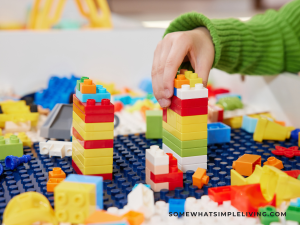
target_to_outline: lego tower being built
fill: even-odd
[[[202,80],[197,74],[190,71],[185,71],[184,75],[179,73],[174,81],[174,94],[171,100],[171,106],[163,110],[163,149],[165,153],[171,153],[177,158],[178,168],[184,172],[188,170],[192,170],[196,171],[199,167],[207,170],[207,124],[208,102],[208,88],[203,87]]]
[[[113,161],[113,148],[114,126],[114,106],[110,101],[110,93],[100,85],[96,85],[87,77],[82,77],[81,80],[77,81],[76,92],[73,96],[73,107],[72,150],[72,165],[77,174],[101,176],[105,179],[112,179]]]

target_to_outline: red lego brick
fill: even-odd
[[[114,122],[114,113],[106,114],[91,114],[87,115],[82,112],[77,106],[76,104],[73,104],[73,111],[86,123],[95,123],[110,122]]]
[[[89,176],[99,176],[103,177],[103,180],[112,180],[112,173],[107,173],[109,174],[89,174]],[[75,172],[80,175],[84,175],[82,173],[74,161],[72,159],[72,166]]]
[[[163,121],[167,123],[167,108],[163,108]]]
[[[172,153],[166,153],[169,157],[169,166],[177,166],[177,160],[173,155]]]
[[[220,107],[215,106],[218,108],[218,122],[223,122],[224,116],[224,109]]]
[[[150,179],[155,183],[172,182],[177,182],[181,180],[183,180],[183,173],[182,171],[178,169],[177,172],[170,173],[166,174],[154,175],[151,171],[150,174]]]
[[[223,203],[223,201],[227,201],[231,200],[231,186],[220,186],[222,187],[218,187],[210,188],[208,190],[208,194],[211,200],[212,199],[215,203],[216,201],[219,205]]]
[[[196,107],[207,106],[208,104],[208,98],[204,98],[188,99],[181,99],[176,96],[172,96],[171,101],[171,103],[175,104],[182,108],[192,108]]]
[[[216,88],[218,89],[213,89],[213,96],[220,94],[223,94],[231,92],[227,89],[223,88]]]
[[[287,148],[280,146],[275,146],[275,150],[272,151],[273,154],[279,156],[284,156],[288,158],[293,158],[295,156],[300,156],[300,151],[298,150],[298,146],[294,146]]]
[[[290,176],[295,178],[296,180],[300,174],[300,170],[292,170],[290,171],[283,171]]]
[[[245,185],[239,186],[231,186],[231,205],[233,206],[240,211],[244,212],[246,215],[246,211],[248,217],[253,217],[255,213],[257,213],[259,207],[262,207],[270,205],[276,207],[276,196],[275,194],[272,200],[268,202],[263,196],[259,183],[256,184]],[[254,214],[249,214],[252,213]]]
[[[208,108],[207,104],[206,106],[190,108],[182,108],[179,106],[171,102],[170,109],[172,110],[181,116],[191,116],[200,115],[204,115],[208,114]]]
[[[86,103],[81,102],[76,96],[77,95],[73,94],[73,104],[77,104],[75,105],[80,109],[82,113],[86,115],[95,114],[109,114],[114,113],[114,106],[110,101],[109,99],[102,99],[102,101],[101,102],[97,102],[93,99],[88,99]]]
[[[113,139],[101,140],[88,140],[88,141],[83,139],[79,133],[78,133],[74,127],[72,129],[72,133],[73,135],[83,147],[85,149],[90,149],[107,148],[113,148]]]
[[[171,191],[175,190],[175,188],[179,187],[183,187],[183,180],[178,180],[180,181],[173,182],[169,182],[169,190]]]

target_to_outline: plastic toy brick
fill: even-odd
[[[101,140],[84,140],[81,135],[77,132],[77,131],[73,126],[72,131],[73,136],[77,139],[77,140],[83,147],[85,149],[89,149],[106,148],[113,148],[113,139]]]
[[[76,89],[79,90],[80,90],[80,88],[81,84],[85,81],[83,80],[89,79],[89,77],[81,77],[78,81],[77,79],[76,85]]]
[[[298,140],[299,132],[300,134],[300,129],[298,128],[291,131],[291,138],[295,140]]]
[[[81,163],[86,167],[93,166],[111,165],[113,164],[113,157],[85,157],[77,150],[75,146],[72,147],[73,151],[72,152],[73,156],[76,156]]]
[[[273,154],[277,156],[284,156],[288,158],[293,158],[295,156],[300,156],[300,151],[297,146],[294,146],[287,148],[280,146],[275,146],[276,150],[273,150],[272,153]]]
[[[110,101],[111,95],[107,91],[102,85],[96,85],[96,94],[84,94],[80,92],[80,91],[76,89],[76,97],[82,102],[87,102],[88,99],[93,99],[97,102],[101,102],[103,98],[104,99],[109,99]]]
[[[275,195],[270,199],[264,197],[263,193],[265,194],[262,189],[261,190],[260,184],[251,184],[249,185],[235,186],[231,186],[231,205],[233,206],[240,211],[244,212],[245,214],[247,211],[248,215],[248,216],[255,217],[254,213],[257,213],[259,207],[268,206],[276,206],[276,199]],[[251,213],[253,213],[253,216],[249,215]]]
[[[73,120],[73,126],[82,137],[85,140],[98,140],[113,139],[113,130],[108,131],[104,131],[88,132],[84,131],[78,124],[77,122]]]
[[[218,122],[223,122],[223,115],[224,111],[221,107],[214,105],[209,105],[208,108],[208,116],[209,120],[211,123]]]
[[[213,97],[214,96],[221,94],[229,93],[230,91],[228,89],[222,88],[217,88],[212,90],[213,93]]]
[[[46,142],[41,142],[39,143],[40,153],[43,155],[49,155],[49,157],[56,156],[58,156],[62,158],[72,156],[72,142],[56,141],[50,141],[50,140]]]
[[[122,218],[126,219],[128,221],[129,225],[141,225],[144,221],[144,215],[142,213],[134,211],[130,211],[126,213],[127,214],[122,215]]]
[[[98,224],[105,225],[125,225],[127,224],[125,220],[121,216],[117,216],[107,212],[103,210],[97,210],[89,216],[85,221],[85,224],[88,225]]]
[[[300,207],[291,206],[291,205],[287,208],[286,213],[286,220],[289,221],[295,221],[299,223],[300,223]]]
[[[157,175],[160,174],[164,174],[169,173],[169,165],[164,165],[154,166],[150,161],[146,159],[146,168],[150,170],[153,174]]]
[[[94,114],[86,115],[75,105],[77,104],[73,104],[73,112],[74,112],[86,123],[95,123],[110,122],[114,122],[114,114],[110,113],[111,114]]]
[[[226,97],[219,99],[216,104],[223,108],[226,111],[230,110],[243,109],[244,106],[240,99],[236,97]]]
[[[103,174],[105,174],[112,173],[113,167],[112,165],[93,166],[84,166],[80,160],[76,156],[72,156],[72,159],[79,169],[83,175]]]
[[[98,114],[107,114],[114,113],[114,106],[110,101],[109,99],[104,99],[100,101],[102,102],[97,102],[93,99],[88,99],[86,103],[85,102],[81,102],[76,96],[74,93],[73,98],[73,104],[77,104],[76,105],[85,115]]]
[[[254,172],[249,176],[250,177],[245,178],[236,171],[232,169],[231,170],[230,174],[231,176],[231,185],[241,185],[252,184],[259,183],[262,173],[262,167],[256,164]]]
[[[169,182],[159,183],[155,183],[150,179],[150,175],[151,171],[147,168],[145,169],[146,177],[146,183],[151,186],[151,188],[154,192],[158,192],[162,190],[162,189],[166,189],[169,190]]]
[[[144,184],[144,186],[150,189],[151,189],[151,186],[147,184]],[[132,189],[132,190],[138,186],[140,184],[135,184]]]
[[[173,95],[176,96],[177,96],[177,88],[174,87]]]
[[[113,155],[113,148],[104,148],[86,149],[84,148],[75,137],[72,137],[72,143],[73,147],[75,147],[77,151],[79,151],[83,157],[89,158],[94,157],[112,157]]]
[[[183,125],[179,123],[176,123],[176,126],[172,126],[175,124],[170,124],[172,127],[176,129],[180,132],[185,133],[194,132],[207,131],[207,123],[195,124],[189,124]]]
[[[170,109],[172,110],[181,116],[187,116],[202,115],[206,115],[208,112],[208,107],[206,106],[197,107],[189,108],[184,108],[177,106],[179,105],[174,104],[173,105],[171,101]]]
[[[54,167],[52,171],[49,171],[49,178],[66,178],[66,175],[62,169],[58,167]]]
[[[249,133],[254,133],[258,119],[257,118],[253,118],[246,115],[243,116],[242,129],[243,129],[247,131]]]
[[[256,166],[257,165],[261,166],[261,156],[257,155],[245,154],[244,155],[238,158],[238,160],[234,161],[232,165],[232,168],[238,172],[240,174],[244,176],[249,176],[253,173]]]
[[[228,118],[230,119],[225,119],[224,118],[223,123],[229,126],[234,129],[237,129],[242,127],[242,121],[243,117],[241,116],[237,116],[239,117]]]
[[[300,198],[298,198],[297,197],[296,202],[290,202],[290,204],[291,206],[300,207]]]
[[[163,121],[167,122],[167,108],[163,108]]]
[[[81,82],[80,85],[80,92],[83,94],[96,94],[96,86],[93,82],[93,81],[89,79],[85,79],[82,84]]]
[[[220,186],[222,187],[217,187],[209,188],[208,190],[208,194],[209,198],[215,202],[216,202],[220,205],[221,204],[225,201],[230,201],[231,199],[231,186]]]
[[[109,173],[105,174],[90,174],[90,176],[99,176],[103,178],[103,180],[112,180],[112,173]],[[75,172],[80,175],[84,175],[83,174],[74,161],[72,159],[72,166]]]
[[[295,178],[296,180],[300,174],[300,170],[292,170],[290,171],[283,171],[290,176]]]
[[[99,123],[85,123],[74,111],[73,114],[73,120],[75,120],[80,127],[84,130],[88,132],[106,131],[114,130],[114,124],[113,122]]]
[[[236,97],[240,99],[241,100],[242,100],[241,95],[232,93],[226,93],[222,94],[216,94],[215,97],[217,101],[222,98],[232,97]]]
[[[185,199],[175,199],[171,198],[170,200],[169,198],[169,213],[178,213],[178,217],[182,217],[179,215],[182,214],[185,212]]]
[[[194,132],[184,133],[180,132],[168,124],[163,121],[163,128],[169,132],[177,138],[183,141],[192,140],[203,139],[207,139],[207,131]]]
[[[219,123],[213,123],[207,124],[207,144],[210,145],[210,144],[225,143],[230,142],[231,138],[230,134],[231,130],[232,129],[228,126],[222,123],[218,122]]]
[[[23,156],[23,146],[21,140],[15,135],[11,135],[10,138],[5,139],[3,136],[0,136],[0,160],[4,160],[6,156],[11,155],[19,157]]]
[[[174,79],[174,87],[177,88],[177,89],[182,87],[182,85],[189,85],[190,83],[191,82],[187,79],[185,77],[183,74],[180,74],[176,76],[178,77]]]
[[[162,118],[163,114],[162,110],[147,110],[146,113],[146,138],[149,139],[157,139],[162,138]]]
[[[34,127],[36,126],[38,121],[39,115],[39,113],[35,112],[31,113],[21,114],[0,114],[0,127],[4,128],[5,126],[5,122],[8,121],[18,122],[23,121],[31,121],[31,126]]]
[[[169,108],[167,109],[167,113],[168,121],[170,118],[172,124],[176,122],[177,122],[183,125],[190,124],[196,124],[207,123],[207,115],[188,116],[181,116]]]
[[[195,172],[192,177],[193,181],[193,185],[197,186],[200,190],[202,188],[204,184],[208,184],[209,180],[209,178],[206,174],[206,170],[202,169],[203,168],[198,168]]]
[[[28,137],[26,133],[22,132],[18,133],[18,136],[22,143],[23,143],[23,147],[27,146],[31,148],[32,146],[32,142],[29,137]]]
[[[208,89],[203,87],[203,84],[198,83],[194,85],[196,86],[192,88],[191,89],[190,85],[185,85],[187,84],[182,85],[180,89],[179,87],[177,90],[177,94],[176,96],[181,99],[190,99],[203,98],[207,98],[208,96]]]
[[[259,217],[261,224],[266,225],[268,225],[274,222],[280,222],[279,218],[274,214],[277,212],[275,207],[269,206],[265,206],[267,207],[260,207],[258,211],[258,212],[262,214],[259,214]]]
[[[269,157],[265,163],[264,161],[264,165],[268,165],[273,166],[279,169],[283,169],[284,168],[283,165],[282,161],[277,159],[274,157]]]
[[[171,182],[182,181],[183,179],[183,175],[182,171],[178,169],[177,172],[174,172],[166,174],[159,174],[157,175],[153,174],[150,170],[150,179],[155,183]]]
[[[131,96],[127,95],[115,95],[113,96],[114,102],[119,101],[123,103],[123,105],[129,105],[131,104],[131,100],[132,100]]]
[[[182,165],[178,163],[178,168],[184,173],[185,173],[189,170],[191,170],[195,171],[199,168],[202,168],[206,170],[207,168],[207,163],[198,163],[194,164]]]
[[[206,106],[208,105],[208,98],[204,98],[190,99],[181,99],[176,96],[172,96],[171,101],[171,103],[176,105],[181,108],[190,108]]]
[[[191,75],[190,73],[188,80],[189,78],[190,84],[189,82],[190,86],[191,87],[195,87],[195,84],[200,83],[202,83],[202,78],[198,77],[198,74],[196,73],[192,73]]]
[[[14,132],[23,132],[30,131],[31,127],[31,121],[17,122],[10,121],[6,121],[5,124],[5,132],[13,133]]]
[[[57,221],[55,217],[54,212],[47,198],[43,195],[39,193],[35,192],[26,192],[28,193],[23,193],[16,196],[8,203],[5,209],[3,216],[3,223],[12,225],[23,224],[32,224],[38,221],[41,221],[53,224],[54,225],[58,225]]]
[[[5,164],[6,168],[11,169],[9,170],[13,170],[15,169],[20,165],[24,163],[26,163],[30,162],[31,158],[31,156],[29,155],[24,155],[20,157],[12,156],[14,155],[8,155],[10,156],[6,156],[5,160]]]
[[[256,127],[253,137],[253,138],[255,141],[262,142],[262,140],[274,140],[283,141],[289,138],[290,138],[291,133],[289,129],[267,119],[261,117],[260,119],[259,117]]]
[[[66,178],[49,178],[48,182],[47,183],[47,192],[54,192],[54,188],[61,182]]]
[[[155,145],[151,145],[149,150],[148,148],[146,151],[146,159],[155,166],[165,165],[169,165],[169,156],[165,154],[163,150],[158,147],[160,146]]]
[[[87,218],[96,210],[96,188],[94,184],[78,183],[75,185],[71,182],[60,182],[56,187],[54,191],[55,213],[56,218],[59,222],[80,223],[84,223]]]

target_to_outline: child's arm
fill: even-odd
[[[281,8],[278,12],[273,10],[268,10],[264,15],[257,15],[247,22],[242,22],[236,19],[216,19],[210,20],[203,15],[195,12],[184,14],[174,20],[166,30],[164,39],[158,46],[155,53],[152,71],[153,85],[154,94],[162,107],[167,107],[170,103],[170,98],[173,93],[173,80],[176,74],[178,67],[185,68],[191,64],[183,62],[186,55],[187,55],[195,71],[205,84],[208,78],[209,68],[214,67],[223,70],[229,73],[240,73],[250,75],[272,75],[280,73],[284,71],[295,73],[300,71],[300,0],[296,0]],[[205,30],[209,32],[211,37],[210,42]],[[211,50],[211,42],[215,48]]]

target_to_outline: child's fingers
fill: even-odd
[[[161,51],[162,41],[160,41],[156,48],[155,53],[154,51],[154,56],[153,61],[151,74],[152,80],[152,84],[154,96],[155,96],[157,100],[159,96],[159,87],[158,85],[159,81],[159,77],[156,75],[158,74],[157,72],[159,64]]]
[[[209,49],[203,48],[205,49],[201,49],[202,54],[199,55],[199,57],[197,57],[195,65],[195,73],[197,73],[199,78],[200,76],[202,79],[203,86],[207,87],[208,78],[213,62],[214,58],[215,57],[210,55],[210,51],[207,50]]]

